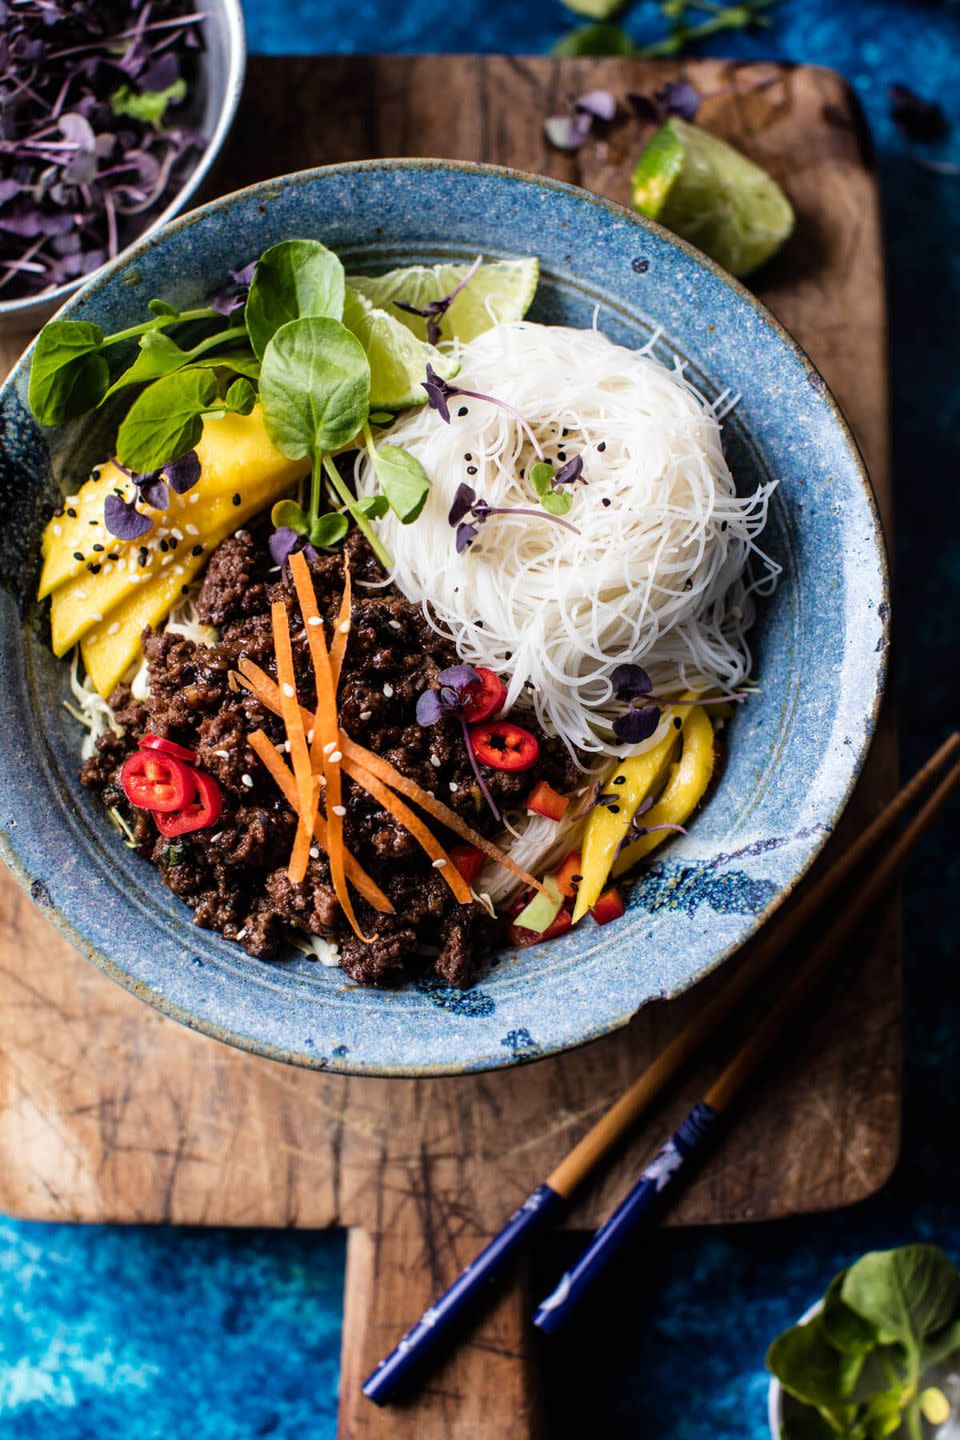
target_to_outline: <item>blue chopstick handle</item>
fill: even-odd
[[[442,1343],[464,1318],[481,1290],[496,1280],[517,1254],[565,1203],[562,1197],[545,1183],[531,1193],[499,1233],[463,1271],[441,1298],[435,1302],[366,1380],[362,1388],[363,1394],[378,1405],[388,1404],[413,1374]]]
[[[687,1165],[690,1158],[704,1146],[720,1114],[704,1102],[699,1102],[691,1111],[673,1136],[665,1143],[620,1205],[597,1232],[573,1268],[564,1275],[553,1293],[541,1303],[533,1319],[533,1324],[548,1334],[559,1330],[590,1287],[638,1228],[650,1221],[656,1212],[658,1198]]]

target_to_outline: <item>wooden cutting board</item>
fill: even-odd
[[[81,961],[7,877],[0,884],[0,1209],[34,1219],[350,1228],[341,1436],[527,1438],[536,1428],[535,1390],[525,1354],[522,1288],[507,1297],[413,1407],[384,1414],[357,1397],[359,1380],[420,1310],[703,999],[705,989],[643,1011],[628,1028],[575,1053],[508,1072],[423,1082],[344,1079],[260,1060],[191,1033],[149,1010]],[[877,195],[863,118],[845,83],[833,72],[805,67],[458,57],[402,58],[252,59],[244,103],[210,194],[303,166],[382,155],[433,155],[500,162],[557,176],[623,201],[643,132],[630,120],[570,157],[545,146],[541,121],[589,88],[648,91],[683,74],[703,93],[702,123],[738,144],[785,184],[798,213],[797,235],[756,286],[765,302],[805,346],[840,399],[864,450],[890,534],[883,274]],[[898,1155],[900,986],[897,918],[890,911],[863,944],[670,1217],[675,1224],[760,1219],[852,1203],[881,1186]],[[573,1226],[592,1226],[602,1217],[717,1063],[708,1056],[570,1215]],[[848,833],[880,808],[896,783],[896,733],[887,715],[845,823]]]

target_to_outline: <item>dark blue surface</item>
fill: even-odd
[[[833,1273],[868,1246],[934,1239],[960,1257],[960,1146],[960,1047],[956,1042],[960,997],[953,914],[960,886],[955,807],[908,869],[906,910],[907,1018],[905,1146],[897,1175],[880,1195],[853,1210],[775,1225],[665,1233],[628,1265],[588,1317],[545,1347],[549,1440],[761,1440],[766,1435],[763,1354],[768,1342],[817,1296]],[[0,1432],[18,1439],[97,1440],[198,1437],[332,1440],[335,1431],[333,1387],[338,1345],[342,1237],[81,1229],[0,1223]],[[885,87],[898,80],[939,96],[959,124],[960,7],[956,4],[859,3],[855,0],[781,0],[772,31],[717,42],[713,52],[831,64],[852,79],[864,101],[875,133],[886,206],[891,324],[895,472],[898,492],[896,685],[901,700],[904,766],[917,766],[959,715],[957,590],[960,577],[960,378],[956,365],[960,286],[960,181],[932,177],[910,165],[886,118]],[[423,7],[370,0],[246,0],[252,49],[541,49],[568,24],[566,12],[550,0]],[[573,1241],[557,1240],[542,1254],[538,1290],[549,1289],[573,1254]],[[634,32],[645,37],[659,32],[655,6],[638,6]]]

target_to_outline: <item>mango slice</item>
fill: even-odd
[[[101,696],[107,698],[129,668],[141,657],[141,634],[148,625],[157,626],[167,615],[181,596],[182,589],[198,571],[207,556],[185,559],[182,574],[175,574],[172,568],[137,590],[113,610],[108,618],[88,630],[80,642],[82,659],[88,676]]]

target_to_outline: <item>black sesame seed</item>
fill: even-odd
[[[53,513],[53,518],[58,518],[63,516],[64,512],[64,508],[61,504]]]
[[[601,441],[597,446],[597,450],[601,453],[605,451],[606,447],[606,441]]]
[[[175,551],[177,547],[178,542],[176,537],[171,537],[169,542],[170,550]]]
[[[101,476],[101,472],[99,468],[94,468],[91,473],[91,477],[94,482],[98,481]]]
[[[241,504],[241,497],[239,493],[235,493],[232,498],[232,503],[235,507],[239,507]]]
[[[103,552],[105,548],[103,544],[98,543],[94,543],[92,547],[94,552]]]
[[[77,518],[77,513],[76,509],[72,507],[68,507],[66,513],[71,518]]]
[[[83,562],[85,558],[82,552],[73,552],[73,558],[79,562]]]
[[[569,432],[567,427],[563,427],[561,430],[561,438],[566,438]]]
[[[458,410],[458,416],[462,417],[468,415],[468,407],[462,405]]]
[[[602,505],[606,508],[610,506],[612,502],[610,498],[606,497],[602,497]]]
[[[87,562],[87,568],[89,572],[95,575],[100,573],[101,567],[100,563]]]
[[[618,785],[622,785],[626,783],[626,776],[621,775],[619,776],[615,776],[612,783]]]
[[[580,874],[575,874],[570,877],[572,883],[581,883],[583,880],[583,876]]]
[[[100,522],[94,519],[88,520],[88,525],[96,527]]]
[[[608,803],[606,807],[609,813],[614,814],[619,814],[620,810],[620,805],[612,803]]]
[[[112,553],[112,552],[107,555],[108,560],[116,562],[119,561],[120,557],[118,553]]]
[[[191,554],[195,557],[200,556],[203,552],[203,546],[199,544],[192,546]]]
[[[682,728],[682,720],[678,717],[674,717],[674,727],[678,730]]]
[[[468,465],[467,468],[466,473],[472,476],[478,474],[478,467],[474,465]]]
[[[728,527],[728,521],[723,521],[720,527],[721,533],[725,532]]]
[[[558,461],[562,462],[566,462],[566,454],[563,450],[559,450],[557,456]]]
[[[167,552],[170,548],[167,539],[161,539],[159,543],[159,547],[163,552]]]
[[[467,452],[463,455],[466,462],[471,462],[473,458],[472,453]]]
[[[184,584],[181,587],[181,592],[184,596],[188,593],[189,589],[188,585]]]

